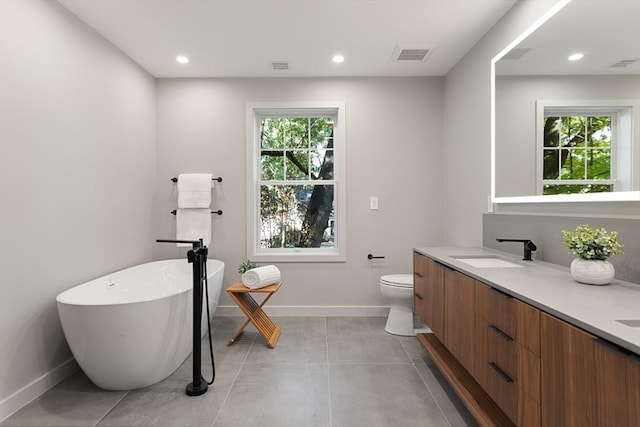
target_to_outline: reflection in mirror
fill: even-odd
[[[522,36],[492,61],[494,67],[494,106],[492,176],[492,202],[640,200],[640,19],[640,0],[575,1],[558,5],[547,20],[534,31]],[[581,60],[568,60],[572,54],[582,54]]]

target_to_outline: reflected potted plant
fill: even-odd
[[[612,256],[616,255],[623,254],[623,245],[619,243],[617,239],[618,233],[614,231],[609,233],[603,228],[593,228],[588,224],[581,224],[573,231],[562,230],[563,244],[570,252],[578,256],[571,262],[571,273],[574,280],[581,283],[593,285],[608,285],[614,277],[615,273],[614,267],[607,259]]]

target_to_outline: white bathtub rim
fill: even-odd
[[[143,298],[139,296],[130,300],[122,300],[105,303],[100,301],[95,302],[82,301],[81,298],[69,296],[80,291],[78,289],[84,286],[99,286],[98,282],[102,280],[107,281],[113,276],[125,273],[125,272],[138,269],[143,266],[165,263],[169,265],[173,262],[178,261],[182,261],[186,264],[187,260],[182,258],[174,259],[158,260],[136,265],[114,272],[105,275],[74,286],[59,293],[56,297],[56,302],[59,304],[82,307],[82,306],[91,307],[105,307],[117,305],[137,304],[173,296],[185,292],[191,292],[193,287],[192,280],[189,280],[185,286],[176,287],[170,292]],[[215,259],[207,259],[207,279],[212,280],[215,275],[220,271],[224,269],[225,265],[223,261]],[[217,267],[212,269],[208,267]]]

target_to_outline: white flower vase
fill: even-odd
[[[580,258],[575,258],[571,264],[570,269],[573,279],[580,283],[592,285],[607,285],[613,280],[615,273],[614,267],[609,261],[603,260],[587,260]]]

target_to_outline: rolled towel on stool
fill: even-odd
[[[242,275],[242,281],[245,286],[251,289],[257,289],[281,282],[281,271],[274,265],[267,265],[260,267],[254,268],[247,271]]]

